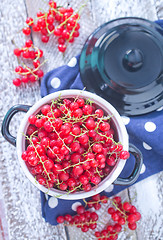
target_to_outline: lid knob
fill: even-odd
[[[143,63],[143,56],[142,52],[138,49],[133,49],[131,50],[127,50],[123,58],[123,65],[125,69],[131,72],[133,72],[137,71],[142,67]]]

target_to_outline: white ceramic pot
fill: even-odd
[[[12,107],[7,113],[4,119],[2,126],[2,133],[5,138],[12,144],[16,146],[19,162],[26,176],[37,188],[43,192],[48,193],[48,195],[58,197],[62,199],[81,199],[86,198],[101,192],[112,184],[130,185],[136,181],[139,175],[141,169],[142,163],[142,156],[140,151],[136,147],[132,145],[129,150],[129,143],[127,131],[119,114],[116,110],[112,105],[102,98],[94,94],[87,91],[75,90],[63,90],[50,94],[36,102],[33,106],[21,105],[17,105]],[[130,151],[134,155],[136,160],[135,164],[134,169],[130,177],[123,179],[118,177],[123,169],[125,165],[126,161],[119,159],[118,163],[114,167],[110,174],[96,186],[92,188],[89,192],[80,191],[80,192],[71,193],[67,194],[67,192],[58,190],[53,188],[48,190],[47,188],[41,185],[36,181],[34,177],[29,171],[25,163],[21,157],[23,151],[25,151],[25,138],[22,133],[26,133],[26,131],[29,125],[28,118],[30,115],[38,113],[43,105],[52,102],[50,101],[59,98],[57,97],[66,98],[70,98],[80,96],[86,99],[90,99],[102,109],[104,110],[105,114],[112,116],[112,124],[117,135],[118,141],[122,143],[124,150]],[[12,119],[13,115],[20,111],[27,112],[21,122],[16,138],[10,134],[9,129],[10,120]]]

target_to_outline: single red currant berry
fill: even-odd
[[[81,184],[85,185],[88,184],[89,180],[87,176],[83,174],[84,175],[80,175],[79,179],[81,183]]]
[[[72,220],[72,216],[70,214],[66,214],[64,217],[65,221],[70,222]]]
[[[136,213],[137,211],[136,207],[132,205],[130,211],[128,212],[132,213]]]
[[[94,120],[93,119],[89,119],[85,122],[87,123],[85,124],[88,129],[91,130],[95,129],[95,127],[96,125]]]
[[[76,136],[79,135],[80,135],[81,131],[80,127],[78,125],[74,125],[71,130],[72,134]]]
[[[128,226],[130,230],[136,230],[137,226],[137,224],[135,223],[130,224],[132,223],[128,223]]]
[[[27,151],[24,151],[21,156],[24,161],[27,161],[28,154]]]
[[[54,19],[52,15],[49,15],[47,18],[47,23],[51,25],[52,24],[54,23]]]
[[[108,210],[108,212],[111,216],[115,211],[115,209],[113,207],[109,207]]]
[[[28,76],[22,76],[21,78],[21,82],[26,83],[30,80],[29,79]]]
[[[85,103],[84,100],[85,99],[80,98],[76,100],[78,101],[77,102],[79,106],[79,107],[83,107]]]
[[[70,187],[74,187],[76,185],[76,181],[75,178],[69,178],[67,181],[68,186]]]
[[[101,233],[97,231],[96,233],[95,231],[95,236],[96,238],[97,236],[98,240],[101,235]]]
[[[124,151],[120,152],[120,159],[121,159],[125,160],[129,158],[130,155],[128,151]]]
[[[33,64],[36,69],[40,64],[40,61],[39,60],[35,60],[34,62],[33,60]]]
[[[85,105],[85,107],[84,105],[82,109],[84,114],[86,115],[90,115],[92,113],[92,109],[93,110],[91,105]]]
[[[17,66],[15,69],[15,72],[18,73],[18,74],[23,72],[24,70],[21,66]]]
[[[52,0],[50,0],[48,4],[49,4],[50,7],[55,9],[57,6],[56,2]]]
[[[38,25],[34,24],[32,26],[32,30],[35,32],[39,32],[40,31],[40,27]]]
[[[77,110],[76,108],[73,112],[73,116],[76,118],[81,118],[83,114],[83,112],[79,107]]]
[[[115,212],[114,211],[111,215],[111,217],[113,220],[114,221],[118,221],[119,219],[119,215]]]
[[[106,196],[102,196],[101,195],[100,200],[102,203],[107,203],[108,201],[108,197]]]
[[[77,207],[76,211],[78,214],[82,214],[86,211],[85,210],[84,206],[81,205]]]
[[[17,87],[21,85],[21,80],[18,78],[17,78],[13,80],[13,84]]]
[[[91,190],[91,188],[92,188],[90,183],[87,184],[83,186],[83,190],[87,192]]]
[[[60,174],[59,172],[59,177],[60,181],[67,181],[69,178],[69,174],[66,172],[61,172]]]
[[[43,57],[43,52],[40,48],[39,50],[35,52],[37,58],[38,57]]]
[[[42,177],[39,177],[38,180],[39,184],[44,185],[46,184],[46,179]]]
[[[79,35],[79,31],[77,30],[78,31],[74,31],[72,35],[74,37],[78,37]]]
[[[111,156],[106,159],[106,163],[110,166],[114,166],[116,163],[116,159],[112,156]]]
[[[135,214],[130,214],[127,219],[127,221],[131,224],[135,223],[137,220],[137,218]]]
[[[48,132],[52,132],[53,130],[53,129],[52,125],[50,121],[46,121],[45,123],[44,121],[43,127],[44,125],[44,129]]]
[[[67,47],[63,44],[59,44],[58,46],[58,50],[61,52],[65,52],[66,48]]]
[[[141,214],[138,212],[133,213],[135,214],[136,220],[137,221],[139,221],[141,218]]]
[[[80,144],[79,143],[75,141],[76,142],[74,142],[70,144],[70,148],[73,152],[77,152],[80,148]]]
[[[106,122],[104,122],[100,124],[99,127],[101,131],[105,132],[109,130],[110,128],[110,124]]]
[[[23,28],[22,32],[26,35],[30,35],[31,31],[32,30],[28,27],[24,28]]]
[[[43,35],[41,38],[42,42],[47,43],[49,40],[49,36]]]
[[[88,135],[86,134],[82,134],[84,135],[81,135],[78,139],[79,142],[83,145],[87,143],[88,143],[89,139]]]
[[[17,48],[15,49],[14,50],[14,55],[18,57],[21,55],[22,50]]]
[[[126,223],[125,219],[122,217],[120,217],[118,221],[118,224],[123,225]]]
[[[102,152],[103,148],[101,144],[99,143],[97,143],[93,145],[93,150],[95,153],[99,153]]]
[[[59,37],[61,38],[58,38],[58,43],[60,44],[64,44],[65,43],[65,39],[63,37]]]
[[[98,219],[98,214],[96,212],[92,212],[90,217],[92,220],[93,221],[97,221]]]
[[[108,231],[104,229],[104,230],[101,231],[101,235],[103,236],[107,236],[108,232]]]
[[[68,32],[65,28],[62,33],[62,37],[65,39],[69,39],[70,35],[69,30]]]
[[[87,232],[89,229],[90,228],[86,225],[83,225],[81,229],[82,232]]]
[[[39,69],[34,73],[40,78],[42,78],[44,76],[44,72],[40,69]]]
[[[113,230],[118,233],[119,232],[121,232],[122,228],[122,226],[118,224],[116,224],[113,226]]]
[[[74,176],[78,176],[82,174],[83,172],[84,171],[82,166],[80,165],[76,165],[78,166],[74,166],[72,171],[74,175]]]
[[[100,183],[101,181],[101,177],[97,175],[96,176],[92,176],[90,180],[92,183],[96,185]]]
[[[113,199],[114,203],[119,204],[121,203],[121,197],[117,196],[116,195]]]
[[[26,19],[26,23],[30,26],[32,26],[34,22],[33,18],[29,17]]]
[[[35,124],[35,123],[37,119],[38,118],[34,115],[30,115],[32,116],[29,116],[28,120],[30,124]]]
[[[33,44],[32,40],[28,39],[30,40],[28,40],[25,42],[25,46],[28,48],[32,46]]]
[[[131,208],[131,204],[128,202],[124,202],[123,205],[122,205],[124,210],[128,212],[128,210],[129,212]]]
[[[58,223],[63,223],[64,221],[64,217],[62,216],[58,216],[56,220],[57,220]]]

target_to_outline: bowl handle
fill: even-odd
[[[131,174],[128,178],[124,178],[118,177],[114,182],[114,184],[118,185],[122,185],[124,186],[133,184],[138,178],[142,167],[143,161],[143,156],[139,149],[134,145],[133,144],[129,144],[129,151],[135,158],[135,165],[133,170]]]
[[[12,107],[11,107],[6,114],[2,123],[2,126],[1,131],[4,138],[10,143],[15,146],[16,146],[16,138],[10,134],[9,129],[9,125],[12,118],[17,112],[27,112],[31,106],[27,105],[16,105]]]

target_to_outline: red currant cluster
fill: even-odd
[[[64,216],[58,216],[57,218],[57,222],[60,223],[67,222],[67,225],[73,225],[79,228],[81,228],[81,231],[86,232],[90,229],[94,230],[97,226],[98,214],[96,212],[92,212],[88,210],[86,210],[84,206],[81,205],[77,207],[77,214],[74,216],[69,215],[71,214],[67,214]]]
[[[109,207],[108,209],[108,213],[111,215],[111,219],[115,222],[117,223],[113,224],[110,224],[104,229],[100,232],[99,231],[95,232],[95,236],[99,239],[97,240],[103,240],[107,239],[114,240],[118,239],[118,235],[122,230],[122,225],[127,225],[130,230],[134,230],[138,227],[137,226],[136,222],[140,220],[141,218],[141,214],[137,211],[136,207],[127,202],[122,203],[121,199],[119,196],[115,196],[112,201],[113,207]]]
[[[53,187],[65,191],[72,192],[84,190],[85,191],[90,191],[92,187],[99,184],[110,172],[119,159],[127,159],[129,155],[128,151],[123,151],[123,146],[115,141],[113,137],[114,131],[111,127],[111,116],[104,116],[104,112],[93,104],[89,99],[85,100],[82,98],[77,97],[69,99],[65,98],[63,99],[59,98],[52,102],[43,106],[38,114],[30,116],[28,120],[30,124],[26,132],[27,146],[26,151],[22,153],[22,158],[26,163],[31,173],[35,176],[39,183],[49,188]]]
[[[54,1],[50,0],[49,3],[49,8],[48,12],[38,12],[36,21],[34,22],[33,18],[29,17],[25,20],[28,26],[22,30],[25,35],[30,35],[31,31],[31,29],[35,32],[40,32],[41,34],[41,38],[42,42],[47,43],[49,40],[50,35],[53,34],[58,37],[58,48],[60,52],[65,52],[68,43],[70,43],[74,42],[74,38],[77,38],[79,35],[79,30],[80,26],[78,22],[79,18],[80,18],[79,13],[75,13],[74,10],[70,7],[71,8],[66,8],[56,5],[58,4]]]
[[[45,62],[40,63],[40,58],[44,57],[43,56],[43,51],[40,49],[34,46],[32,40],[28,40],[25,42],[25,46],[21,48],[15,48],[14,51],[14,55],[23,59],[27,59],[31,61],[32,61],[32,67],[26,66],[23,61],[22,63],[21,66],[17,66],[15,69],[15,74],[16,72],[19,76],[20,77],[13,80],[13,84],[16,86],[20,86],[22,82],[23,83],[34,82],[38,80],[39,78],[43,77],[44,73],[43,72],[40,68]]]
[[[113,209],[112,207],[108,209],[108,213],[110,214],[112,219],[120,225],[128,224],[129,229],[134,230],[137,228],[136,222],[140,220],[141,216],[140,214],[135,207],[128,202],[124,202],[122,205],[121,199],[120,197],[116,197],[113,199],[113,203],[114,207]]]
[[[128,224],[129,229],[134,230],[135,230],[137,226],[135,223],[141,219],[141,214],[137,211],[136,207],[127,202],[122,203],[121,199],[119,196],[115,196],[111,201],[113,205],[113,207],[108,207],[108,213],[111,214],[111,219],[117,223],[113,224],[106,225],[108,226],[100,232],[101,231],[96,231],[95,233],[95,237],[99,240],[116,240],[118,239],[118,235],[122,230],[122,225]],[[86,210],[86,207],[94,207],[96,203],[97,204],[101,205],[103,203],[107,203],[109,199],[106,195],[100,196],[100,194],[95,194],[87,203],[85,200],[86,204],[85,207],[81,205],[77,207],[77,215],[73,216],[69,215],[71,214],[67,214],[64,216],[58,216],[57,218],[57,222],[60,223],[65,223],[66,225],[75,226],[79,228],[84,232],[86,232],[90,229],[96,229],[98,222],[98,218],[99,220],[98,214],[89,210],[90,209]]]

